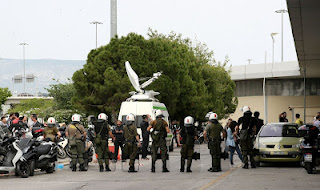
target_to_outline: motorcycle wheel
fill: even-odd
[[[67,155],[65,150],[60,146],[57,146],[57,154],[58,158],[63,159],[65,159]]]
[[[30,174],[30,167],[27,162],[25,162],[19,161],[17,164],[16,168],[17,168],[16,170],[19,176],[21,176],[23,178],[28,178]]]
[[[313,172],[313,170],[312,163],[305,163],[305,168],[308,174],[312,174]]]
[[[71,158],[70,147],[67,145],[65,148],[66,155]]]
[[[35,165],[35,161],[33,160],[32,159],[29,163],[30,169],[30,176],[34,176]]]
[[[45,168],[47,169],[45,171],[48,173],[53,173],[55,168],[55,165],[54,162],[52,167]]]

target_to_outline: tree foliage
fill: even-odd
[[[73,83],[69,82],[69,83],[62,84],[62,83],[55,84],[51,84],[50,87],[50,88],[45,89],[48,91],[49,95],[50,96],[54,98],[54,107],[57,109],[70,109],[74,108],[72,106],[71,100],[75,93],[76,92],[73,86]]]
[[[229,74],[224,68],[225,64],[228,60],[227,58],[224,63],[216,63],[213,57],[213,52],[208,50],[206,45],[198,42],[194,43],[189,39],[185,39],[180,35],[173,33],[166,35],[160,34],[155,31],[150,30],[148,40],[140,35],[132,33],[120,38],[113,38],[109,44],[89,53],[86,63],[83,68],[75,72],[72,78],[76,94],[72,100],[73,104],[87,113],[93,113],[106,112],[115,116],[119,111],[121,102],[129,97],[129,92],[134,90],[128,78],[124,65],[125,61],[129,61],[140,78],[153,76],[152,74],[159,71],[163,71],[163,75],[147,88],[161,93],[156,97],[166,105],[172,119],[181,119],[189,114],[197,119],[203,119],[205,114],[209,111],[214,111],[223,117],[234,112],[237,104],[237,100],[234,95],[235,84],[230,78]]]
[[[11,113],[13,112],[17,112],[21,114],[21,115],[25,115],[29,116],[32,114],[36,114],[41,118],[47,118],[51,116],[52,116],[52,112],[54,111],[53,106],[53,100],[43,99],[34,98],[34,99],[25,100],[21,100],[19,104],[16,105],[8,111]]]
[[[12,96],[12,95],[8,88],[0,88],[0,105],[4,104],[6,102],[8,97]]]

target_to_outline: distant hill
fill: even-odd
[[[66,60],[44,59],[28,59],[25,61],[26,65],[26,75],[33,74],[37,77],[35,83],[26,83],[26,92],[33,94],[37,92],[46,92],[45,88],[52,84],[57,83],[51,79],[55,78],[62,83],[67,82],[69,77],[70,79],[75,71],[81,69],[86,62],[85,60]],[[13,84],[12,79],[15,75],[23,75],[23,60],[17,59],[10,59],[0,58],[0,87],[8,87],[13,92],[21,93],[23,90],[23,83],[19,84]]]

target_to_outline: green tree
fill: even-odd
[[[47,118],[51,116],[53,116],[54,109],[53,108],[53,100],[43,99],[34,98],[34,99],[25,100],[21,100],[19,104],[15,105],[14,107],[9,110],[9,112],[17,112],[21,114],[21,115],[25,115],[29,116],[32,114],[36,114],[41,118]]]
[[[56,84],[52,84],[51,83],[50,88],[45,89],[48,91],[49,95],[50,96],[54,98],[54,107],[57,109],[70,109],[74,108],[72,106],[71,100],[75,93],[76,92],[73,86],[73,83],[70,82],[68,83],[63,84],[61,83]]]
[[[12,96],[12,95],[8,88],[0,88],[0,105],[4,104],[6,102],[8,97]]]
[[[191,115],[198,119],[202,119],[208,111],[214,111],[223,117],[235,111],[237,100],[234,95],[235,84],[230,78],[229,73],[225,71],[224,67],[228,59],[223,63],[216,63],[213,57],[213,52],[208,50],[206,45],[198,42],[194,44],[190,39],[185,39],[180,35],[173,33],[166,35],[160,34],[155,31],[149,30],[149,39],[145,39],[143,36],[132,33],[120,38],[113,38],[109,44],[89,53],[86,63],[83,68],[75,72],[72,78],[76,94],[72,100],[73,104],[78,108],[88,113],[93,113],[106,112],[115,116],[119,111],[121,102],[129,97],[129,92],[134,90],[127,76],[124,65],[125,61],[129,61],[140,78],[149,76],[158,71],[163,71],[162,76],[147,88],[157,91],[161,93],[157,98],[166,104],[172,119],[181,119],[187,115]]]

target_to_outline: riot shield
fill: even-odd
[[[194,150],[193,154],[192,159],[191,171],[194,172],[201,172],[201,157],[200,153],[201,149],[201,145],[199,140],[196,140],[194,144]]]
[[[167,150],[166,152],[162,152],[160,147],[156,148],[157,153],[157,157],[155,165],[155,168],[156,172],[162,172],[163,168],[163,164],[165,164],[166,168],[170,171],[170,165],[169,154],[169,150],[170,144],[169,146],[167,142],[166,146],[167,144],[166,148]],[[162,158],[162,154],[165,154],[165,162],[163,162]]]
[[[121,170],[124,172],[131,172],[129,171],[130,165],[130,156],[132,156],[133,147],[126,144],[124,146],[124,151],[122,152],[123,156],[122,154],[121,166]],[[133,168],[134,166],[134,171],[139,171],[140,162],[139,161],[139,153],[137,144],[132,146],[137,146],[137,149],[134,161],[134,163]]]

